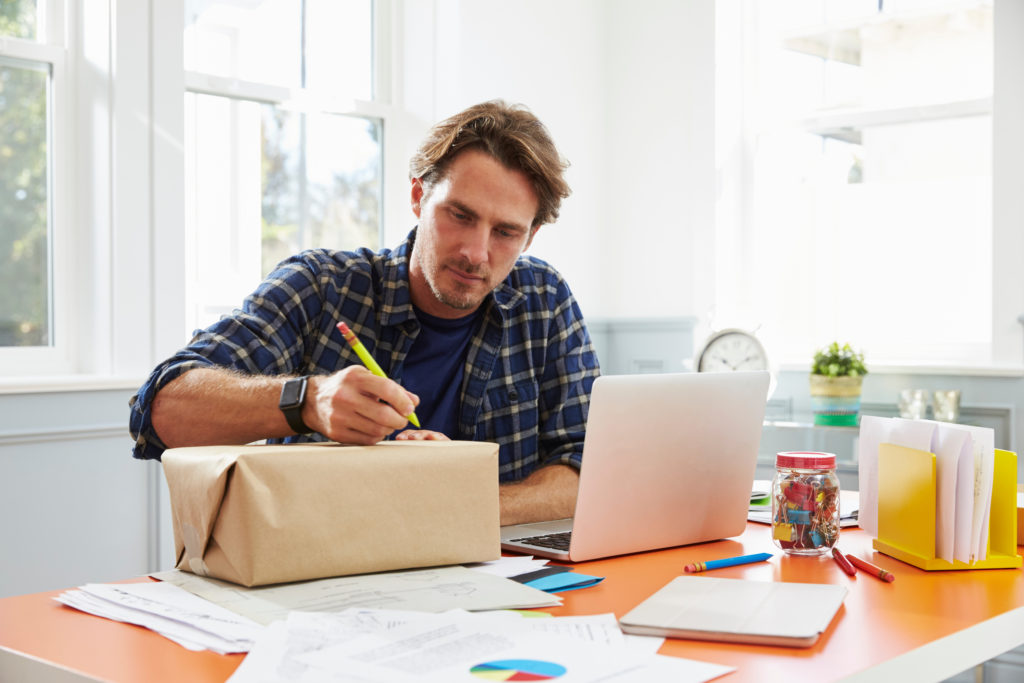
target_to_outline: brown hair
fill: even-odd
[[[507,168],[525,173],[538,199],[538,207],[533,226],[551,223],[557,219],[561,200],[570,195],[570,188],[562,175],[569,164],[559,154],[545,126],[523,105],[510,105],[499,99],[475,105],[435,125],[411,159],[409,169],[410,179],[419,178],[427,191],[444,177],[448,167],[457,155],[467,149],[479,149],[486,152]]]

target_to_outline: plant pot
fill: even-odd
[[[811,403],[814,414],[814,424],[833,426],[858,426],[861,392],[863,376],[851,376],[833,377],[822,375],[810,374]]]

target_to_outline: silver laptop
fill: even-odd
[[[502,527],[502,549],[573,562],[703,542],[740,535],[745,530],[769,383],[768,372],[748,373],[711,373],[608,375],[598,378],[593,385],[574,518]]]

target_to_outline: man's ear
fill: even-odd
[[[532,243],[534,237],[538,231],[541,226],[537,225],[532,228],[530,232],[529,236],[524,246],[522,251],[525,252],[529,247]]]
[[[411,206],[414,214],[419,220],[421,213],[421,203],[425,195],[425,191],[421,179],[417,178],[413,178],[411,181]]]

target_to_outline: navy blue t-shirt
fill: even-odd
[[[479,311],[457,319],[438,318],[415,308],[415,314],[421,325],[421,329],[405,360],[402,376],[402,385],[408,390],[419,396],[420,402],[415,411],[422,428],[440,432],[453,439],[458,438],[458,417],[461,405],[461,389],[468,346],[480,319]]]

